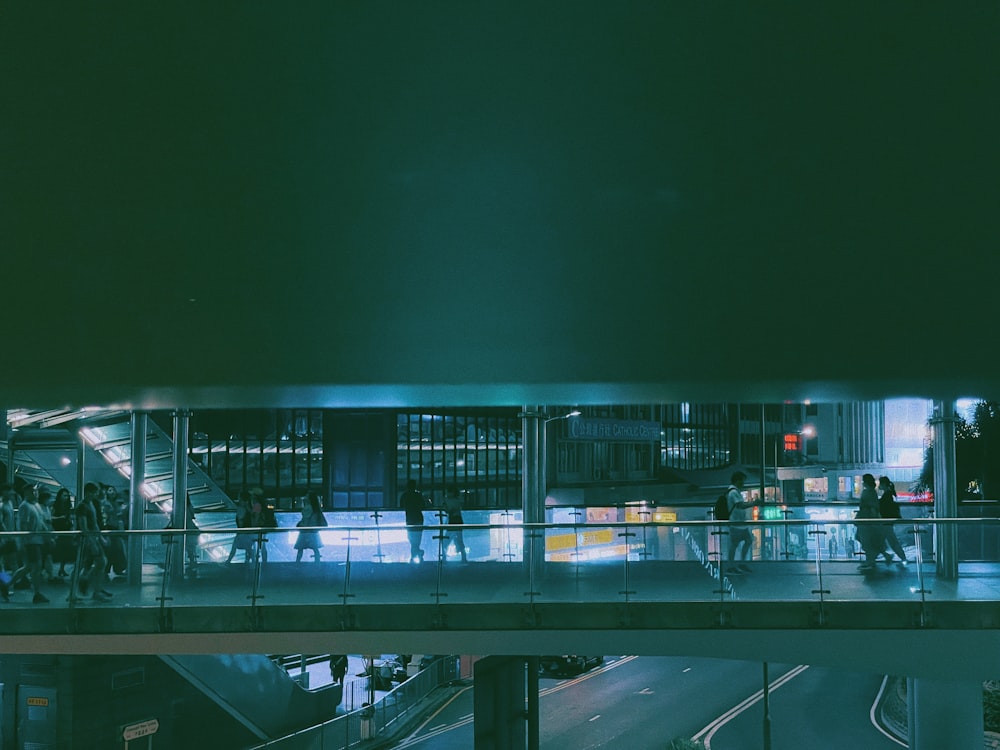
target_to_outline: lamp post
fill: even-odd
[[[547,440],[548,425],[552,422],[580,415],[579,409],[554,417],[545,417],[541,410],[532,412],[527,406],[521,416],[525,419],[524,466],[528,469],[529,444],[538,451],[533,455],[537,459],[530,478],[526,478],[525,523],[541,523],[545,521],[545,499],[547,495],[548,475]],[[526,689],[527,693],[527,750],[537,750],[539,745],[538,664],[538,656],[526,657],[527,679]],[[540,541],[533,530],[528,540],[528,555],[530,594],[534,594],[534,583],[540,576],[544,561],[544,530]],[[533,489],[534,497],[528,494]],[[529,508],[529,496],[532,501]]]
[[[545,417],[544,407],[525,406],[519,415],[523,420],[523,441],[522,445],[523,459],[522,477],[523,503],[523,520],[525,524],[543,523],[545,519],[545,499],[547,492],[547,452],[546,441],[548,423],[580,415],[580,410],[574,410],[556,417]],[[526,559],[532,580],[540,573],[544,556],[544,541],[540,546],[536,541],[533,530],[525,540]]]
[[[542,428],[540,438],[540,461],[539,484],[540,504],[539,504],[541,520],[544,521],[545,498],[547,497],[548,483],[548,466],[547,445],[548,425],[552,422],[564,420],[581,415],[581,410],[573,410],[565,414],[553,417],[545,418],[542,423]]]

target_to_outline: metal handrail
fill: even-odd
[[[459,678],[458,656],[446,656],[432,662],[427,667],[398,685],[370,705],[338,716],[320,725],[293,732],[283,737],[273,739],[248,749],[294,750],[298,748],[321,747],[325,750],[345,750],[376,739],[385,735],[387,729],[391,731],[434,690],[453,682]]]

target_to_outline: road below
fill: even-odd
[[[681,657],[619,657],[608,657],[604,665],[576,678],[560,680],[545,678],[540,679],[540,742],[542,750],[621,748],[632,750],[660,750],[674,737],[699,737],[712,750],[760,750],[763,730],[762,671],[761,663]],[[791,750],[838,745],[876,750],[898,750],[901,745],[878,730],[871,722],[870,711],[883,677],[801,666],[771,664],[769,670],[772,750]],[[473,747],[472,688],[468,688],[426,720],[420,728],[395,747],[417,747],[429,750],[468,750]]]

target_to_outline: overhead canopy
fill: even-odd
[[[867,2],[767,7],[753,4],[376,2],[300,2],[291,6],[185,3],[107,8],[8,2],[0,11],[0,219],[4,288],[4,360],[0,397],[11,406],[99,403],[150,406],[583,403],[694,400],[763,401],[998,394],[1000,363],[994,340],[1000,175],[1000,22],[994,6]]]

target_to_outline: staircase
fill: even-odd
[[[14,474],[25,481],[75,489],[77,482],[77,460],[81,444],[85,480],[116,484],[131,478],[131,412],[127,410],[87,408],[43,411],[11,410],[7,416],[12,432]],[[151,419],[147,419],[146,449],[142,494],[146,500],[146,512],[162,518],[164,526],[170,515],[174,499],[173,440]],[[187,462],[187,488],[195,513],[195,526],[204,530],[235,527],[235,505],[226,493],[190,458]],[[206,547],[227,549],[232,536],[205,535],[212,541]],[[6,453],[7,445],[0,442],[0,448]],[[147,523],[147,528],[157,528],[153,523]]]

